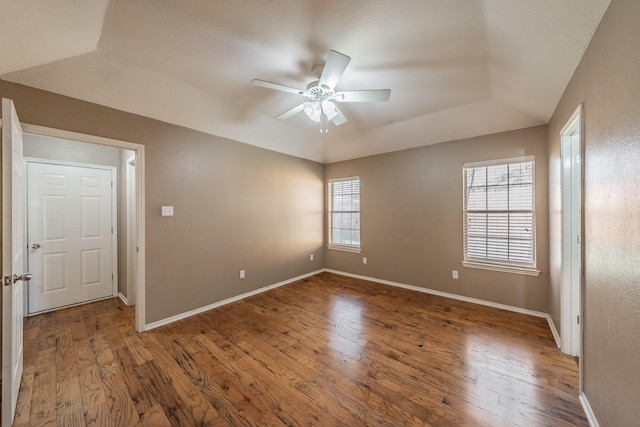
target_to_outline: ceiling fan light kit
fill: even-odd
[[[343,74],[351,59],[349,56],[330,50],[325,65],[316,65],[311,69],[319,80],[312,82],[303,90],[263,80],[255,79],[250,83],[253,85],[290,93],[309,98],[309,101],[304,102],[277,116],[278,119],[286,119],[302,111],[313,121],[320,123],[320,133],[324,134],[328,133],[328,122],[330,121],[336,126],[340,126],[348,121],[335,102],[371,102],[388,101],[390,94],[390,89],[363,90],[335,92],[335,87]]]

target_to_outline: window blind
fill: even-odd
[[[535,221],[534,198],[534,161],[521,162],[469,167],[465,167],[464,234],[464,242],[465,260],[511,265],[535,267]]]
[[[342,246],[360,248],[360,182],[359,178],[349,178],[345,179],[331,180],[329,184],[330,198],[329,226],[330,230],[329,235],[330,245]]]

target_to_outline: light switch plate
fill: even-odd
[[[161,216],[173,216],[174,214],[173,210],[173,206],[161,206]]]

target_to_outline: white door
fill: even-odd
[[[28,161],[27,174],[29,268],[34,276],[29,286],[28,309],[30,314],[102,298],[113,296],[114,277],[112,269],[112,170]]]
[[[23,282],[29,279],[28,273],[23,274],[24,262],[24,204],[22,144],[22,131],[12,100],[2,99],[2,270],[3,281],[2,304],[2,426],[11,426],[14,416],[23,368]]]

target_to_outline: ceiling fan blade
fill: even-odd
[[[291,93],[304,96],[306,94],[306,90],[303,90],[284,85],[257,79],[251,81],[252,85],[264,87],[270,89]]]
[[[387,101],[390,96],[390,89],[380,89],[378,90],[370,90],[348,91],[340,92],[335,95],[333,99],[340,102],[366,102]]]
[[[335,117],[331,120],[332,122],[335,126],[339,126],[347,122],[348,121],[347,119],[337,106],[335,108],[336,113],[337,113]]]
[[[302,111],[303,111],[304,107],[306,104],[306,102],[292,108],[292,109],[286,111],[275,118],[280,119],[286,119]]]
[[[332,90],[334,89],[349,63],[351,59],[350,57],[335,51],[331,50],[328,55],[327,60],[324,66],[319,82],[319,86],[325,86]]]

